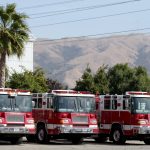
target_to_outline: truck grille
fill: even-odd
[[[88,122],[88,116],[73,116],[72,118],[72,122],[75,123],[83,123],[87,124]]]
[[[9,122],[12,123],[12,122],[19,123],[23,123],[24,121],[24,116],[20,115],[9,115],[6,117],[8,124]]]

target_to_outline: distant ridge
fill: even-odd
[[[97,71],[97,70],[101,65],[105,64],[109,66],[112,66],[118,63],[127,63],[131,66],[138,66],[140,65],[146,67],[150,73],[150,35],[142,34],[131,34],[129,35],[112,36],[108,38],[88,38],[84,37],[79,39],[77,38],[65,38],[57,40],[43,39],[37,39],[34,43],[34,67],[39,66],[43,68],[47,72],[47,76],[51,77],[58,80],[63,83],[67,84],[71,88],[75,86],[75,81],[79,79],[82,75],[87,65],[89,65],[93,72]],[[46,42],[39,42],[43,40]]]

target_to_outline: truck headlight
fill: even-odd
[[[32,124],[34,124],[34,120],[32,119],[27,119],[27,123]]]
[[[141,124],[142,125],[147,123],[146,120],[140,120],[139,119],[138,124]]]
[[[97,120],[96,119],[92,119],[90,120],[91,124],[97,124]]]
[[[0,117],[0,123],[3,123],[3,118]]]
[[[62,124],[68,124],[69,123],[69,119],[61,119],[60,122]]]

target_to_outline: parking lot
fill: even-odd
[[[87,139],[82,143],[84,144],[78,145],[72,145],[72,143],[71,142],[63,141],[52,141],[47,144],[42,144],[32,143],[28,143],[25,138],[22,144],[18,145],[12,145],[8,142],[5,142],[1,141],[0,144],[0,149],[3,150],[17,150],[15,149],[24,150],[56,150],[54,149],[61,150],[101,150],[136,150],[147,150],[149,149],[149,145],[145,145],[142,141],[127,141],[125,145],[115,145],[111,142],[103,143],[96,143],[91,139]]]

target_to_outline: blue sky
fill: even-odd
[[[37,38],[43,38],[56,39],[68,37],[77,37],[91,35],[107,33],[112,33],[109,35],[114,35],[113,33],[116,32],[146,28],[150,28],[150,0],[141,0],[137,1],[127,0],[0,0],[0,5],[4,6],[9,3],[17,3],[17,11],[26,13],[30,17],[27,21],[30,28],[32,34]],[[63,10],[76,10],[80,7],[82,11],[77,11],[69,13],[65,13],[57,15],[51,15],[55,10],[55,14]],[[129,32],[130,33],[150,33],[150,29],[141,31]],[[125,14],[123,15],[116,15],[116,14],[131,12],[135,11],[141,11],[141,12]],[[85,10],[85,7],[93,7],[96,9],[91,9]],[[121,2],[126,2],[128,3],[116,4]],[[99,6],[109,5],[111,6],[103,7]],[[123,32],[119,34],[128,34]],[[90,18],[98,18],[96,19],[88,19]],[[88,20],[81,21],[86,18]],[[38,16],[40,18],[34,18]],[[73,21],[70,24],[69,21]],[[67,23],[61,23],[63,22],[69,22]],[[81,20],[77,22],[76,20]],[[114,15],[116,16],[109,16]],[[106,16],[108,17],[101,17]]]

